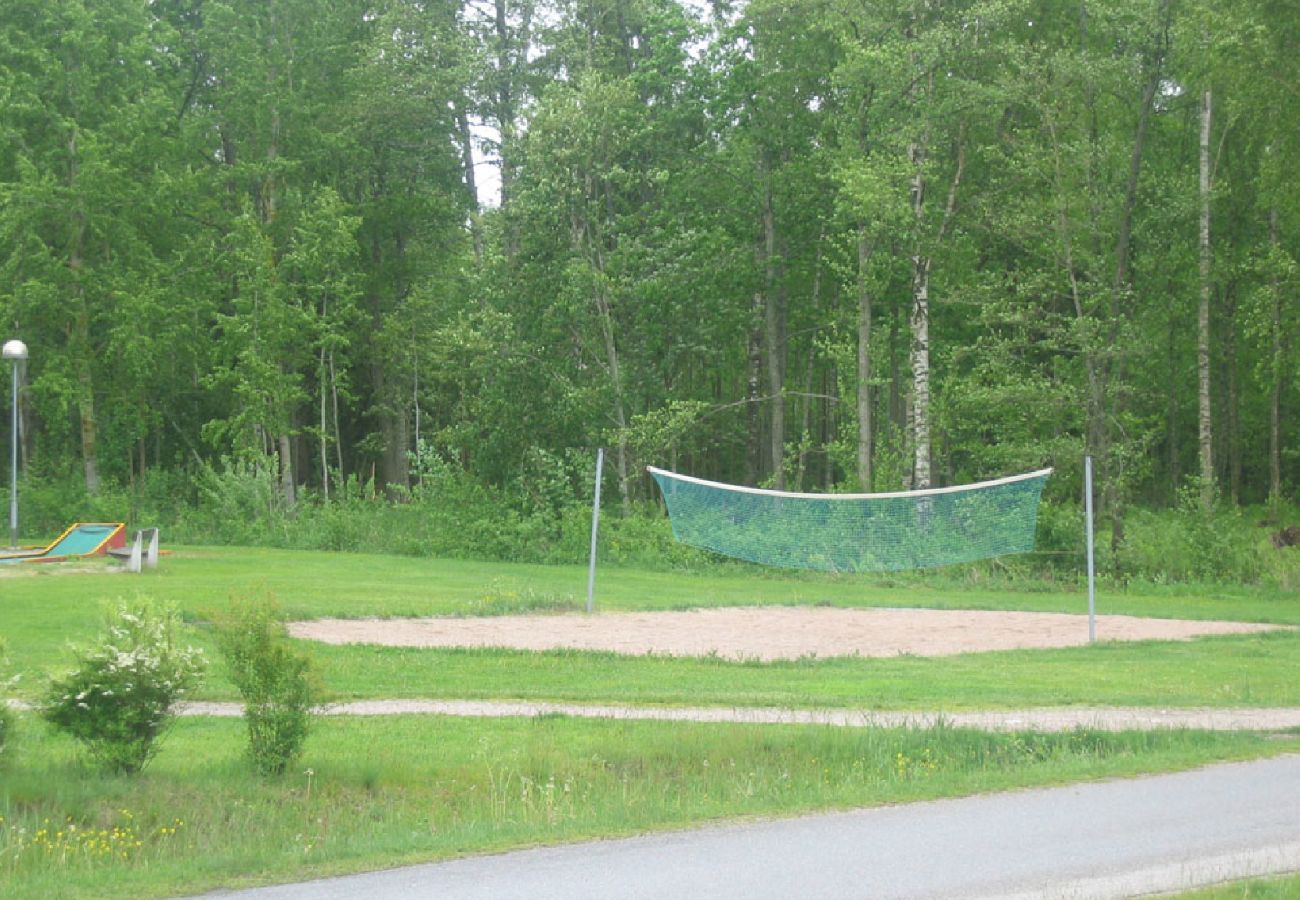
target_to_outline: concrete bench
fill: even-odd
[[[143,567],[156,568],[159,554],[159,529],[154,527],[137,530],[129,547],[111,548],[107,552],[114,557],[122,560],[127,572],[141,572]]]

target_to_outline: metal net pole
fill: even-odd
[[[593,505],[587,602],[587,612],[592,614],[594,606],[594,589],[596,569],[596,561],[598,526],[600,506],[601,485],[604,453],[603,448],[599,448],[597,458]]]

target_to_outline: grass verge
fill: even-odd
[[[178,722],[151,766],[138,778],[107,777],[85,768],[74,745],[24,714],[0,790],[0,893],[9,898],[150,897],[317,876],[500,849],[685,826],[722,818],[790,814],[819,809],[876,805],[1182,768],[1297,749],[1300,739],[1179,731],[1140,733],[993,734],[964,729],[849,729],[578,720],[560,716],[477,720],[430,717],[326,719],[312,736],[302,766],[282,779],[253,777],[241,756],[241,722],[193,718]]]
[[[1180,900],[1293,900],[1300,895],[1300,874],[1287,877],[1248,879],[1170,896]]]

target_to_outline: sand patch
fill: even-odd
[[[15,578],[45,576],[95,574],[121,574],[127,571],[123,566],[110,564],[100,559],[90,561],[22,562],[0,564],[0,578]]]
[[[1087,616],[1069,614],[991,611],[773,606],[650,612],[404,619],[323,619],[289,624],[292,636],[334,644],[368,644],[415,647],[495,647],[537,651],[559,649],[606,651],[630,655],[717,656],[732,660],[770,660],[841,656],[886,657],[901,655],[934,656],[1013,649],[1069,647],[1088,643]],[[1202,636],[1261,632],[1281,626],[1221,621],[1193,621],[1108,615],[1097,617],[1097,637],[1102,641],[1185,640]]]

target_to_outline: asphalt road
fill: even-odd
[[[1274,872],[1300,871],[1300,754],[1265,761],[1218,765],[1190,772],[744,824],[523,851],[254,890],[208,895],[243,900],[396,900],[400,898],[530,898],[748,898],[1064,898],[1125,897]]]

